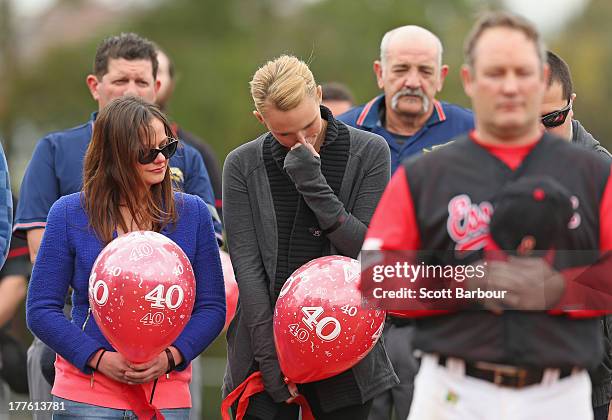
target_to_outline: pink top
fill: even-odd
[[[110,408],[130,410],[134,409],[129,397],[136,398],[137,393],[128,392],[140,385],[129,385],[121,383],[107,377],[99,372],[94,372],[94,381],[92,387],[91,380],[92,376],[83,373],[63,358],[57,354],[55,364],[56,374],[52,394],[58,397],[73,401]],[[191,408],[191,398],[189,390],[189,383],[191,379],[191,364],[183,371],[174,371],[170,373],[170,379],[166,379],[166,375],[162,375],[158,380],[152,404],[159,409],[182,408]],[[153,387],[153,382],[142,385],[148,401]]]

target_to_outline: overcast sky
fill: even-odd
[[[19,16],[27,16],[36,14],[42,12],[57,0],[12,0],[13,6],[16,12]],[[159,2],[159,0],[94,0],[99,3],[110,5],[117,7],[127,7],[131,5],[153,3]]]
[[[508,8],[528,18],[537,24],[540,31],[546,34],[553,33],[561,28],[564,23],[573,16],[581,13],[590,0],[503,0]]]

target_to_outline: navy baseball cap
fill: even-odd
[[[554,248],[558,249],[563,247],[564,241],[569,231],[568,226],[574,212],[570,192],[556,180],[548,176],[526,176],[505,185],[496,195],[493,200],[494,212],[490,222],[490,233],[493,239],[502,250],[515,252],[525,237],[533,237],[534,243],[533,250],[546,250]]]

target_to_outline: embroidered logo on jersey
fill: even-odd
[[[184,181],[184,176],[182,171],[177,167],[170,167],[171,177],[172,181],[176,183],[182,184]]]
[[[489,232],[489,224],[493,211],[493,207],[491,203],[484,201],[479,204],[473,204],[469,196],[465,194],[461,194],[452,198],[448,205],[449,216],[447,222],[447,231],[455,243],[455,250],[460,251],[473,250],[477,250],[481,249],[485,246]]]

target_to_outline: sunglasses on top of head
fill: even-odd
[[[163,147],[159,148],[153,148],[146,152],[141,152],[139,159],[139,163],[144,164],[148,164],[153,162],[157,157],[160,152],[164,156],[166,160],[170,159],[175,153],[177,149],[178,144],[178,140],[174,138],[169,137],[167,138],[168,142]]]
[[[541,116],[541,121],[544,126],[548,128],[552,128],[557,127],[563,124],[568,116],[569,112],[572,108],[572,100],[570,99],[567,105],[561,109],[552,112]]]

